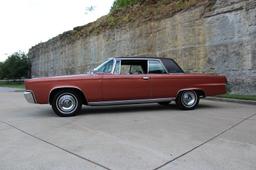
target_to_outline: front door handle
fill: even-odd
[[[144,80],[148,80],[151,79],[147,76],[144,76],[143,79]]]

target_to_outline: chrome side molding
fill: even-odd
[[[170,101],[174,101],[175,100],[174,96],[173,98],[164,98],[148,99],[140,99],[130,100],[126,100],[110,101],[106,101],[92,102],[88,102],[88,105],[92,106],[96,106],[113,105],[121,105],[134,104],[151,103],[166,102]]]

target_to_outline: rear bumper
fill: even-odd
[[[32,91],[25,91],[24,94],[24,96],[27,102],[30,103],[37,103],[35,99],[34,95]]]

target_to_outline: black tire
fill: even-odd
[[[196,92],[192,90],[187,90],[189,91],[183,91],[179,93],[176,99],[176,103],[179,108],[183,110],[191,110],[195,109],[198,105],[200,99]]]
[[[61,117],[69,117],[74,116],[81,111],[82,103],[81,97],[76,91],[72,90],[62,90],[54,95],[52,103],[51,102],[52,108],[57,115]]]
[[[166,102],[158,102],[158,104],[164,106],[168,106],[171,102],[172,101],[168,101]]]

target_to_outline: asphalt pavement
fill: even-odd
[[[32,169],[49,170],[103,169],[120,170],[151,170],[155,169],[166,170],[202,170],[224,170],[229,169],[236,170],[256,170],[256,106],[235,103],[201,100],[198,109],[191,111],[181,111],[173,103],[169,106],[161,106],[157,104],[131,105],[123,106],[83,107],[82,113],[75,117],[65,118],[58,117],[54,114],[49,105],[40,105],[30,104],[25,101],[22,92],[16,92],[0,88],[0,170],[17,170],[28,170]]]
[[[22,91],[22,89],[12,88],[4,87],[0,87],[0,93],[11,92]]]

